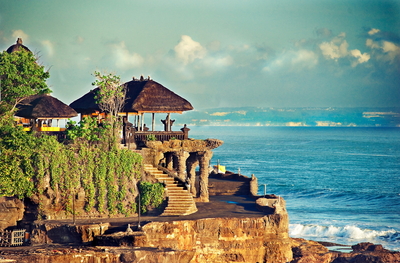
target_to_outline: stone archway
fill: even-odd
[[[212,149],[216,148],[223,144],[223,141],[215,139],[197,140],[190,139],[188,140],[173,140],[161,142],[162,141],[148,141],[146,144],[147,148],[143,148],[142,151],[147,152],[143,155],[150,157],[150,160],[145,160],[145,163],[158,164],[160,160],[158,156],[162,153],[166,161],[166,168],[170,170],[176,170],[177,176],[182,182],[186,182],[190,184],[191,193],[195,196],[199,193],[199,202],[209,202],[208,181],[210,160],[211,160],[213,154]],[[199,188],[197,192],[195,181],[196,175],[195,170],[198,164],[199,166]]]

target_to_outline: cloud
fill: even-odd
[[[387,41],[383,41],[383,43],[382,47],[383,51],[387,53],[394,52],[398,52],[399,48],[400,47],[391,42]]]
[[[318,57],[316,53],[310,50],[302,49],[298,50],[292,50],[282,53],[265,67],[264,66],[263,71],[270,72],[274,70],[278,70],[284,68],[296,71],[306,68],[308,69],[312,68],[318,64]]]
[[[369,36],[370,35],[373,35],[381,31],[378,29],[372,28],[372,29],[368,31]]]
[[[370,55],[367,53],[361,53],[361,51],[356,49],[355,50],[351,50],[350,53],[353,57],[358,58],[357,61],[353,62],[352,65],[354,67],[359,64],[366,62],[370,59]]]
[[[233,59],[231,56],[227,55],[228,56],[214,57],[209,57],[205,59],[204,60],[204,65],[207,66],[215,68],[221,68],[229,66],[233,64]]]
[[[27,43],[28,41],[29,43],[29,36],[22,30],[14,30],[12,33],[12,37],[16,39],[18,38],[22,38],[23,42]]]
[[[374,34],[370,34],[375,38],[366,38],[366,46],[375,52],[376,58],[382,61],[388,61],[392,63],[396,61],[399,56],[400,58],[400,45],[395,42],[397,38],[395,35],[375,29]],[[368,31],[371,32],[372,30]]]
[[[115,57],[115,64],[117,68],[125,70],[126,69],[136,68],[141,66],[145,62],[144,61],[143,57],[136,53],[130,53],[126,46],[125,42],[123,41],[117,44],[113,45],[112,44],[114,59]]]
[[[201,59],[205,57],[207,53],[207,50],[198,42],[194,41],[191,37],[186,35],[182,35],[181,40],[178,45],[176,45],[174,49],[176,57],[179,60],[185,65],[191,63],[196,59]]]
[[[47,52],[47,53],[50,57],[53,56],[54,52],[54,46],[52,42],[48,40],[43,40],[45,41],[41,41],[41,43],[44,47]]]
[[[337,61],[341,58],[345,58],[348,57],[352,58],[356,58],[357,60],[353,60],[351,64],[353,68],[354,67],[362,63],[368,62],[371,57],[369,53],[361,53],[359,49],[348,50],[349,44],[345,39],[346,35],[345,33],[341,33],[336,37],[334,37],[331,41],[327,42],[323,42],[319,44],[319,48],[326,59],[331,59]],[[371,30],[372,34],[380,31]]]
[[[348,53],[347,49],[349,45],[348,44],[346,40],[341,40],[343,41],[338,40],[341,38],[336,38],[329,42],[324,42],[319,45],[320,50],[321,50],[323,55],[328,58],[333,59],[337,61],[338,58],[346,57]]]

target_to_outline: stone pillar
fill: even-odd
[[[202,152],[198,152],[200,171],[199,183],[200,183],[199,187],[200,197],[199,195],[200,202],[209,202],[208,181],[209,172],[208,171],[209,164],[213,154],[211,150],[210,150]]]
[[[250,188],[250,194],[253,196],[258,196],[258,181],[257,177],[253,174],[251,175]]]
[[[165,152],[166,163],[166,167],[168,170],[172,170],[173,168],[173,161],[172,154],[171,152],[167,152],[166,154]]]
[[[189,181],[188,179],[190,186],[190,191],[195,198],[197,196],[196,181],[196,168],[199,163],[199,162],[196,155],[194,153],[189,156],[186,163],[187,169],[187,174]]]
[[[174,154],[177,158],[177,172],[178,178],[179,178],[183,181],[181,182],[186,182],[186,161],[189,156],[189,154],[187,151],[181,150],[177,152],[174,152]]]

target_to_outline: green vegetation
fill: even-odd
[[[85,143],[79,143],[65,145],[58,142],[54,136],[42,135],[28,133],[17,127],[2,125],[0,129],[0,196],[8,196],[29,197],[42,194],[48,187],[60,194],[60,201],[65,209],[71,213],[72,202],[71,195],[77,193],[81,187],[84,189],[86,201],[85,210],[88,212],[95,208],[101,213],[107,212],[111,214],[120,213],[127,215],[135,211],[135,203],[126,202],[127,195],[134,195],[136,190],[135,182],[140,178],[141,155],[127,150],[120,150],[104,151],[101,147],[89,146]]]
[[[147,211],[148,207],[157,207],[161,205],[163,201],[164,197],[164,188],[162,184],[160,183],[154,183],[154,184],[147,182],[140,182],[139,184],[140,198],[141,202],[141,206],[140,208],[142,213],[148,212]]]
[[[107,104],[107,96],[110,108],[105,111],[116,113],[105,120],[99,125],[96,118],[86,117],[77,124],[72,121],[68,121],[66,134],[68,139],[62,143],[58,142],[56,136],[50,136],[40,132],[26,132],[16,125],[13,118],[13,107],[26,96],[47,91],[46,86],[40,85],[30,91],[24,90],[26,83],[21,85],[14,81],[20,88],[14,89],[7,87],[6,97],[0,119],[0,196],[16,196],[20,198],[32,198],[39,201],[39,214],[49,204],[46,198],[68,213],[73,214],[73,197],[84,192],[85,202],[84,210],[88,213],[112,214],[123,214],[127,216],[137,211],[137,205],[133,197],[137,195],[137,183],[141,178],[142,156],[135,152],[117,147],[119,121],[117,117],[118,109],[112,110],[112,96],[120,96],[124,91],[120,89],[119,78],[110,75],[102,76],[96,73],[97,80],[95,84],[103,87],[103,90],[112,89],[106,94],[98,94],[99,103]],[[164,190],[162,184],[151,184],[142,181],[139,186],[142,191],[142,211],[145,212],[150,206],[157,207],[162,203]],[[14,52],[24,57],[33,58],[26,52]],[[113,93],[112,88],[118,87],[117,93]],[[3,53],[1,59],[8,55]],[[47,75],[41,75],[43,80]]]
[[[49,72],[45,71],[43,66],[37,63],[37,58],[30,52],[23,49],[19,51],[13,52],[10,54],[4,50],[0,55],[0,73],[1,83],[0,114],[1,115],[9,111],[13,111],[18,103],[25,98],[31,95],[51,93],[51,90],[47,87],[46,80],[50,77]]]
[[[156,141],[157,139],[155,135],[153,134],[150,134],[146,135],[146,140],[149,141]]]
[[[119,117],[118,119],[118,113],[122,112],[125,104],[125,98],[126,90],[125,85],[121,84],[120,77],[115,75],[111,74],[104,75],[97,71],[93,74],[96,78],[96,81],[92,83],[93,86],[97,86],[95,99],[101,111],[107,113],[107,122],[108,128],[104,130],[107,135],[108,136],[104,136],[109,139],[108,143],[110,148],[114,148],[117,144],[117,138],[119,129],[121,126],[121,122]]]

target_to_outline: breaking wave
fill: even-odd
[[[330,225],[330,226],[295,224],[290,224],[289,229],[289,236],[296,238],[301,238],[310,239],[318,241],[327,241],[349,245],[351,245],[362,242],[371,242],[377,244],[382,244],[386,248],[392,250],[400,251],[400,232],[394,229],[380,230],[363,229],[354,225],[347,225],[342,227]]]

